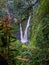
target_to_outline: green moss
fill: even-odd
[[[40,44],[44,42],[42,41],[44,38],[43,38],[43,31],[42,30],[43,27],[42,26],[43,26],[42,24],[44,24],[43,21],[42,21],[44,17],[46,17],[47,14],[48,14],[49,11],[49,0],[44,0],[41,2],[41,5],[38,8],[35,14],[35,12],[33,16],[32,22],[34,23],[32,24],[32,37],[31,37],[31,42],[30,42],[31,47],[33,47],[36,46],[36,43],[38,45],[38,42],[37,41],[38,38],[40,39],[38,41],[41,40],[41,42],[39,42]],[[39,36],[42,36],[39,38]],[[43,39],[41,40],[41,39]],[[46,25],[47,25],[47,24]]]

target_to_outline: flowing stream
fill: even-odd
[[[22,43],[27,43],[29,41],[28,38],[28,29],[30,24],[31,14],[28,19],[28,20],[25,30],[23,35],[23,33],[22,26],[20,22],[20,34],[21,38],[20,36],[21,42]]]

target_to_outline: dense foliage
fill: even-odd
[[[49,65],[49,61],[48,63],[49,59],[49,0],[38,0],[34,3],[31,3],[34,1],[30,0],[20,0],[22,1],[18,0],[14,0],[14,12],[12,13],[12,17],[18,19],[16,22],[12,19],[12,21],[11,23],[8,17],[5,13],[6,13],[5,10],[8,6],[10,4],[6,3],[6,6],[5,3],[1,0],[1,2],[0,7],[3,3],[4,6],[3,5],[1,9],[2,15],[0,12],[0,54],[5,57],[5,58],[7,61],[9,65]],[[19,24],[22,23],[23,27],[24,28],[25,28],[27,19],[28,19],[29,15],[31,15],[32,16],[31,21],[29,33],[30,43],[29,45],[22,44],[19,40],[16,39],[17,31],[19,31]],[[37,4],[38,1],[40,4],[39,3],[36,11],[32,8]],[[15,35],[15,31],[16,29],[16,33]],[[5,8],[3,7],[5,6]]]

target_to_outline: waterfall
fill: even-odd
[[[23,34],[21,22],[20,25],[20,31],[21,43],[27,43],[28,41],[28,29],[30,24],[31,14],[28,19],[28,21],[24,32],[24,36]]]

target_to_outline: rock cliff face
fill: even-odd
[[[20,19],[25,18],[27,19],[23,20],[21,24],[22,24],[23,33],[24,35],[24,31],[27,24],[27,20],[30,13],[31,13],[31,9],[33,13],[34,10],[35,13],[40,3],[38,3],[40,2],[36,0],[24,1],[21,0],[21,2],[14,0],[15,4],[14,3],[14,8],[16,8],[15,11],[17,11],[17,14],[20,18]],[[18,36],[20,40],[20,33],[18,33],[17,38],[18,40]],[[18,26],[18,30],[20,27],[21,26]],[[20,14],[22,16],[19,16]],[[21,30],[17,31],[20,32],[20,31]],[[29,35],[28,37],[30,37]],[[16,5],[16,3],[17,3],[17,4]],[[19,7],[19,5],[20,5],[20,6]],[[26,12],[27,12],[27,13],[26,14]],[[31,22],[30,21],[30,23],[31,23]],[[30,32],[29,33],[30,35]],[[19,15],[18,15],[18,14],[19,14]]]

